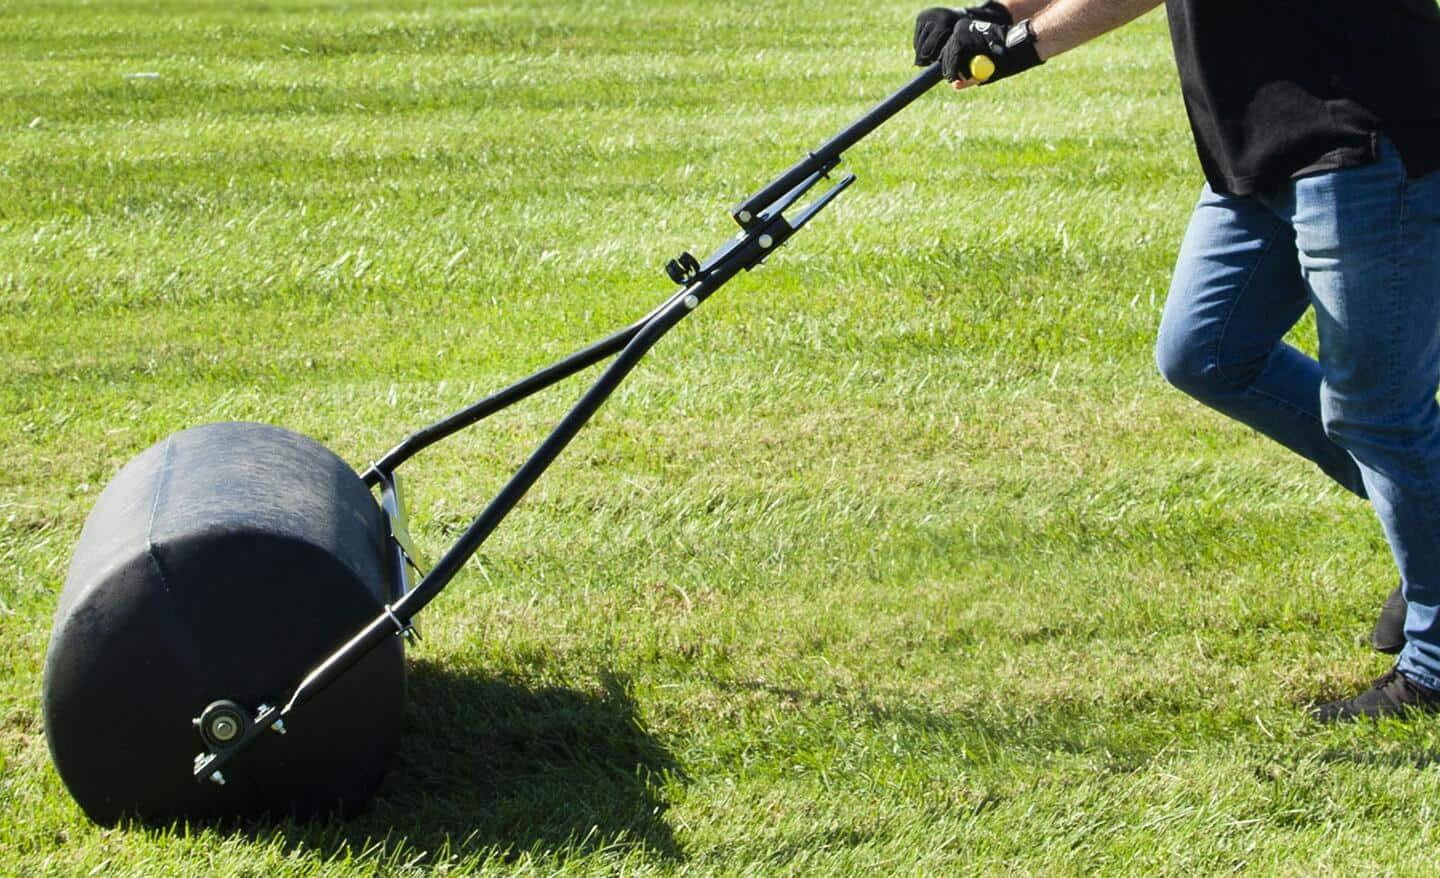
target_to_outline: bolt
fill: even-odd
[[[209,776],[209,780],[219,786],[225,786],[226,781],[222,773],[218,771],[215,771]]]
[[[753,214],[747,210],[741,210],[736,218],[742,223],[750,223],[753,219]]]
[[[774,244],[773,239],[770,235],[766,234],[760,236],[758,240],[759,246],[763,249],[768,249]]]
[[[285,735],[287,732],[283,720],[277,719],[272,726],[272,730],[281,735]]]
[[[237,737],[240,731],[240,725],[233,717],[222,715],[212,720],[210,728],[211,735],[217,742],[228,742]]]
[[[698,298],[693,295],[688,295],[684,300],[684,304],[687,309],[693,310],[698,306],[699,302]]]

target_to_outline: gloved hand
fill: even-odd
[[[961,9],[953,9],[938,7],[924,10],[917,17],[914,36],[915,64],[922,67],[928,66],[939,60],[941,52],[958,22],[965,18],[1007,25],[1014,23],[1009,9],[997,0],[987,0],[983,4]]]
[[[981,55],[987,56],[994,64],[994,73],[984,81],[993,82],[1021,72],[1043,63],[1038,54],[1034,36],[1030,29],[1028,20],[1012,25],[961,18],[956,24],[941,53],[940,59],[943,77],[948,81],[969,80],[972,60]]]

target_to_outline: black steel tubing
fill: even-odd
[[[361,476],[367,485],[374,488],[379,482],[381,473],[390,472],[424,449],[533,394],[622,350],[647,322],[672,302],[667,302],[636,323],[571,355],[408,437],[389,451]],[[818,172],[827,172],[837,164],[841,154],[938,83],[942,77],[939,64],[925,70],[850,126],[839,133],[736,208],[731,214],[742,227],[749,228],[756,224],[763,212]]]
[[[284,714],[308,700],[386,638],[406,629],[411,619],[445,588],[522,497],[656,342],[703,300],[746,266],[741,260],[731,260],[693,286],[673,296],[665,306],[641,324],[613,362],[514,475],[454,545],[442,557],[419,584],[316,668],[297,688],[284,709]]]
[[[378,485],[383,473],[390,473],[407,460],[426,448],[521,400],[603,360],[623,349],[641,328],[674,301],[681,293],[677,293],[633,324],[555,363],[551,364],[499,391],[413,434],[394,447],[362,474],[362,479],[367,486],[372,488]]]
[[[744,228],[749,228],[772,203],[789,192],[815,172],[833,168],[839,161],[841,154],[941,81],[942,75],[939,63],[926,69],[912,80],[850,126],[842,131],[734,209],[731,216]]]
[[[555,363],[413,434],[394,447],[361,476],[365,484],[373,488],[379,483],[382,473],[392,472],[404,462],[426,448],[521,400],[601,361],[623,349],[644,324],[642,320]]]
[[[255,721],[257,733],[311,698],[388,637],[408,631],[412,618],[440,593],[654,344],[700,303],[741,271],[758,265],[854,179],[848,177],[808,207],[793,225],[780,214],[810,185],[836,165],[842,153],[940,81],[939,65],[932,66],[737,208],[734,215],[746,230],[714,254],[699,270],[698,276],[641,320],[406,438],[362,476],[371,487],[412,455],[499,410],[615,354],[614,360],[423,580],[316,667],[298,685],[281,711],[262,711]],[[211,776],[254,738],[249,734],[232,746],[197,756],[194,773],[199,780]]]

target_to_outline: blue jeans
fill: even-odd
[[[1339,484],[1372,502],[1396,561],[1409,607],[1399,670],[1424,686],[1440,690],[1440,408],[1435,401],[1440,381],[1440,172],[1409,180],[1392,145],[1382,137],[1378,159],[1367,165],[1305,176],[1260,196],[1238,197],[1204,190],[1183,243],[1161,326],[1155,357],[1162,372],[1178,388],[1310,459]],[[1319,341],[1318,362],[1281,340],[1309,306],[1315,308]]]

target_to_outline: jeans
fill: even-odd
[[[1162,320],[1156,351],[1157,364],[1170,382],[1207,405],[1242,422],[1310,460],[1335,481],[1372,504],[1393,553],[1409,608],[1399,670],[1422,685],[1440,690],[1440,410],[1435,398],[1440,382],[1440,172],[1408,179],[1394,147],[1382,137],[1376,162],[1302,177],[1261,195],[1241,197],[1204,190],[1184,240]],[[1319,342],[1318,362],[1282,340],[1308,306],[1315,308]]]

